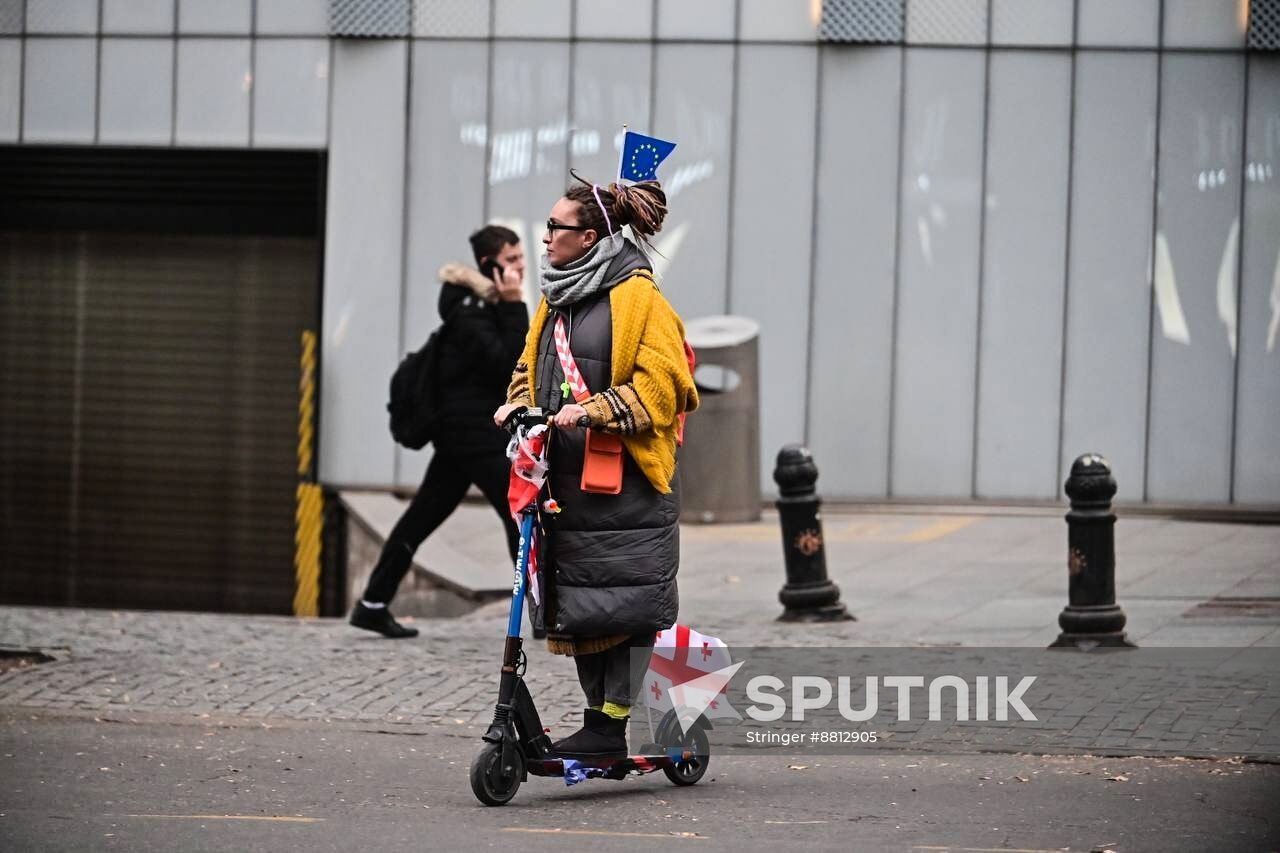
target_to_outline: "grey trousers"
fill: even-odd
[[[592,654],[575,656],[578,675],[588,706],[600,706],[607,702],[631,707],[642,684],[652,653],[656,632],[647,632],[633,636],[614,647]]]

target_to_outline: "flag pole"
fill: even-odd
[[[628,131],[628,125],[624,123],[622,126],[623,134],[623,138],[622,143],[619,149],[619,158],[617,174],[617,182],[621,185],[623,170],[623,160],[626,144],[626,135]]]

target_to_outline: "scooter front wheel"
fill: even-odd
[[[470,780],[473,793],[480,802],[488,806],[500,806],[510,801],[518,790],[524,777],[525,767],[523,755],[518,748],[512,751],[513,759],[511,763],[504,766],[503,759],[503,745],[499,743],[487,743],[472,762],[470,770]]]
[[[663,772],[672,783],[679,786],[688,786],[697,784],[709,769],[710,755],[709,739],[704,728],[706,720],[702,717],[689,728],[688,732],[683,732],[673,711],[669,711],[660,724],[658,734],[659,742],[666,751],[680,750],[687,754],[688,758],[677,760],[671,765],[663,767]]]

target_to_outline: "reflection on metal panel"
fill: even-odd
[[[892,496],[965,497],[971,496],[977,331],[978,283],[985,59],[981,51],[908,51],[902,148],[901,221],[891,464]]]
[[[1167,246],[1167,257],[1157,242],[1157,266],[1169,265],[1157,278],[1157,293],[1175,292],[1186,330],[1171,326],[1169,335],[1153,329],[1148,456],[1147,499],[1165,501],[1196,499],[1223,503],[1230,499],[1232,471],[1232,413],[1235,395],[1235,365],[1230,332],[1221,319],[1219,280],[1224,249],[1240,212],[1244,55],[1175,54],[1165,55],[1162,64],[1162,95],[1157,229]],[[1235,288],[1235,264],[1229,264],[1229,287]]]

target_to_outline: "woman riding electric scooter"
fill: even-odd
[[[547,489],[563,511],[542,520],[546,536],[539,571],[542,593],[533,611],[533,625],[546,628],[549,651],[574,657],[585,700],[583,728],[552,745],[552,753],[563,758],[594,760],[625,757],[627,720],[657,632],[673,625],[677,618],[680,507],[676,452],[681,416],[697,407],[698,399],[686,354],[682,321],[654,283],[651,264],[643,248],[624,235],[627,225],[642,243],[659,231],[667,211],[665,194],[657,181],[600,187],[573,174],[577,181],[550,210],[540,275],[542,295],[504,405],[493,416],[501,426],[518,407],[539,407],[553,417],[556,428],[548,434],[551,471]],[[591,429],[578,428],[583,418]]]

